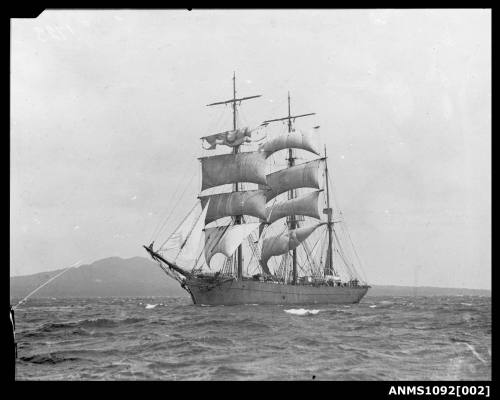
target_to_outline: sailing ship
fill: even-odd
[[[296,119],[314,115],[314,113],[292,115],[288,92],[288,116],[265,120],[257,128],[239,127],[237,115],[242,102],[262,96],[258,95],[237,98],[236,92],[236,78],[233,73],[233,95],[231,99],[208,104],[208,106],[231,105],[233,129],[202,137],[202,145],[208,155],[199,158],[201,166],[201,190],[192,209],[172,233],[158,246],[153,243],[142,246],[166,274],[177,280],[190,295],[195,305],[272,304],[346,304],[359,302],[370,287],[360,275],[348,253],[344,236],[348,235],[340,209],[332,207],[332,190],[327,161],[326,146],[322,155],[319,149],[319,127],[304,130],[295,128]],[[277,135],[272,128],[280,125],[282,129]],[[351,240],[351,248],[357,256]],[[222,153],[212,156],[218,150]]]

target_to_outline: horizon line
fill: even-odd
[[[428,286],[430,285],[417,286],[406,284],[379,283],[378,283],[369,283],[370,286],[391,286],[398,287],[421,288],[446,289],[471,290],[475,290],[492,291],[491,287],[489,288],[480,288],[460,287],[438,286]],[[82,264],[73,268],[80,268],[86,266],[88,266],[100,261],[112,258],[117,258],[123,260],[129,260],[135,258],[141,258],[149,260],[149,259],[143,256],[134,256],[125,258],[118,256],[111,256],[103,258],[94,261],[90,263]],[[63,267],[56,269],[52,270],[48,270],[22,275],[11,275],[9,279],[15,278],[19,278],[26,277],[38,274],[47,273],[51,273],[59,271],[69,267]]]

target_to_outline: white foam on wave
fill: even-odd
[[[158,305],[156,304],[146,304],[145,308],[148,309],[152,309],[156,307]]]
[[[372,308],[376,308],[378,306],[376,305],[371,305],[368,307]]]
[[[314,315],[318,313],[319,313],[320,310],[299,309],[288,309],[284,311],[290,314],[299,315]]]

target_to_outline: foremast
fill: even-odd
[[[239,98],[236,98],[236,83],[235,72],[233,72],[233,98],[228,100],[212,103],[206,106],[224,105],[231,104],[233,112],[233,131],[236,132],[237,130],[237,105],[243,101],[256,98],[261,97],[261,95],[256,95]],[[237,249],[236,266],[236,273],[237,279],[243,279],[242,245],[240,244]],[[233,216],[234,224],[237,225],[241,225],[241,215]],[[235,182],[233,186],[234,193],[239,191],[239,182]],[[239,153],[240,145],[233,146],[233,154]]]

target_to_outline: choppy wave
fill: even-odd
[[[46,333],[64,330],[69,330],[73,333],[82,333],[86,332],[80,328],[86,329],[93,328],[111,328],[118,327],[122,325],[134,324],[145,320],[145,318],[130,317],[132,318],[125,318],[120,320],[116,320],[105,318],[91,318],[78,321],[58,322],[49,322],[33,329],[27,329],[24,334],[28,336],[35,336],[40,333]]]
[[[80,358],[76,357],[63,357],[57,354],[53,354],[47,353],[49,354],[38,354],[30,356],[26,356],[20,357],[20,360],[23,361],[36,364],[55,364],[65,362],[71,362],[80,361]]]
[[[313,374],[317,380],[491,380],[491,299],[483,297],[448,297],[404,297],[366,298],[360,304],[323,306],[319,308],[256,305],[196,307],[192,305],[189,298],[50,299],[30,300],[16,311],[18,354],[17,379],[37,379],[70,380],[85,379],[226,380],[310,379]]]

